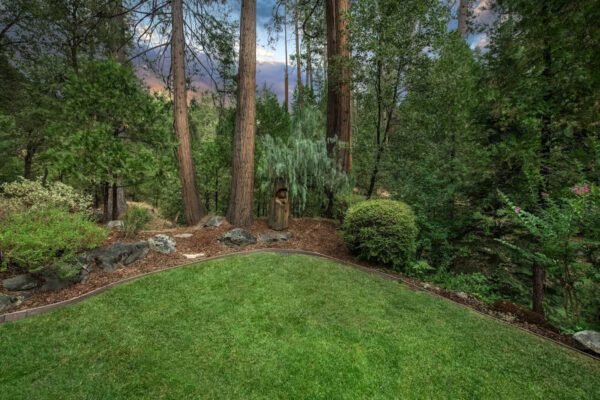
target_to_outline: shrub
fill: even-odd
[[[404,203],[390,200],[368,200],[353,206],[347,212],[343,226],[343,232],[344,238],[350,250],[358,254],[360,258],[379,262],[393,267],[400,270],[406,268],[413,259],[416,246],[417,229],[414,215],[410,207]]]
[[[60,182],[54,182],[43,185],[41,180],[29,180],[22,178],[19,180],[1,185],[2,193],[2,203],[6,210],[13,212],[24,211],[28,209],[38,209],[55,208],[71,212],[90,211],[92,203],[92,197],[83,195],[79,193],[72,187]]]
[[[446,289],[457,292],[464,292],[476,297],[482,301],[490,303],[495,301],[500,298],[496,292],[494,283],[485,275],[481,273],[461,274],[453,274],[446,271],[439,271],[433,278],[433,282]]]
[[[147,208],[135,206],[131,206],[128,210],[124,218],[124,228],[125,236],[129,238],[135,237],[140,230],[144,229],[151,220],[151,216],[150,212]]]
[[[333,209],[333,218],[343,223],[346,214],[349,208],[357,204],[366,200],[364,196],[358,194],[352,193],[342,193],[340,194],[336,194],[334,198]]]
[[[59,209],[47,208],[9,214],[5,220],[0,223],[0,247],[3,253],[2,266],[14,265],[30,272],[38,273],[54,271],[64,276],[69,274],[66,266],[75,256],[78,252],[97,247],[107,236],[107,231],[90,221],[89,217],[81,213],[70,213]]]

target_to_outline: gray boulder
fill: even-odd
[[[5,289],[11,291],[19,291],[30,290],[39,287],[39,282],[36,278],[29,274],[22,274],[14,277],[8,278],[3,280],[2,282]]]
[[[257,238],[248,231],[244,229],[240,228],[236,228],[223,234],[219,239],[220,241],[229,246],[243,246],[257,243]]]
[[[208,219],[208,221],[202,226],[207,227],[217,227],[221,225],[222,225],[225,220],[223,217],[219,216],[213,216]]]
[[[159,234],[148,240],[149,247],[153,250],[161,253],[166,254],[174,253],[176,250],[176,243],[174,239],[168,236],[163,234]]]
[[[21,303],[32,295],[32,292],[24,291],[15,296],[11,296],[1,293],[0,294],[0,312],[6,311],[21,304]]]
[[[62,274],[55,270],[50,270],[42,273],[41,276],[44,282],[40,289],[43,291],[56,291],[70,286],[77,283],[84,282],[88,277],[92,269],[92,258],[86,254],[81,254],[68,261],[67,267],[62,269]]]
[[[574,334],[573,338],[587,349],[588,349],[600,355],[600,332],[589,330],[581,331]]]
[[[107,227],[111,229],[122,229],[124,226],[124,222],[120,220],[112,220],[114,221],[110,221],[107,223]]]
[[[269,243],[271,242],[286,241],[290,240],[293,236],[292,236],[291,232],[282,232],[272,231],[270,232],[266,232],[262,234],[259,235],[258,240],[260,242],[265,242]]]
[[[14,304],[13,297],[4,294],[0,294],[0,312],[9,309],[14,306]]]
[[[145,241],[134,243],[118,243],[105,247],[97,249],[89,253],[90,259],[94,261],[98,266],[106,271],[112,272],[121,267],[143,258],[149,253],[149,244]]]

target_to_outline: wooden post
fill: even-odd
[[[289,224],[289,213],[290,207],[289,203],[287,183],[286,179],[281,177],[275,179],[273,187],[273,193],[269,215],[269,226],[271,229],[279,231],[287,229]]]

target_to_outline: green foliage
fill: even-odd
[[[339,222],[343,223],[346,215],[349,208],[361,202],[366,200],[365,196],[351,192],[342,192],[334,194],[333,211],[333,218]]]
[[[435,283],[446,289],[456,292],[461,292],[470,294],[487,303],[492,303],[500,298],[496,290],[496,285],[486,275],[477,272],[468,274],[453,274],[442,270],[434,275],[431,280]]]
[[[405,272],[408,276],[412,276],[421,279],[425,278],[430,273],[435,270],[426,260],[418,260],[409,264],[405,270]]]
[[[129,238],[134,238],[139,232],[139,231],[144,229],[151,220],[151,214],[149,210],[144,207],[134,206],[130,206],[127,211],[123,220],[124,225],[123,229],[126,237]]]
[[[590,250],[600,247],[600,242],[582,237],[582,232],[588,218],[587,212],[597,206],[595,203],[599,188],[586,185],[576,185],[571,196],[555,201],[548,195],[544,195],[543,206],[534,213],[526,211],[512,203],[505,195],[500,195],[508,207],[502,212],[527,233],[511,238],[497,239],[502,243],[514,250],[519,262],[538,263],[544,267],[548,280],[559,288],[562,301],[562,311],[552,316],[563,325],[580,323],[581,309],[581,295],[577,289],[595,283],[600,283],[598,269],[587,256]]]
[[[105,182],[111,183],[117,181],[122,185],[128,186],[141,183],[159,173],[165,162],[173,157],[174,141],[169,132],[167,107],[162,99],[152,97],[137,78],[131,67],[121,65],[113,61],[97,61],[83,64],[79,74],[71,74],[64,86],[65,105],[63,118],[51,127],[51,131],[60,145],[51,149],[49,153],[56,167],[76,178],[82,185],[98,186]]]
[[[194,162],[196,167],[197,185],[206,212],[214,212],[220,214],[224,214],[228,205],[228,199],[230,187],[233,131],[234,125],[230,123],[235,116],[234,109],[220,110],[205,96],[201,101],[193,101],[189,111],[190,127],[192,138],[192,149]]]
[[[29,180],[22,178],[19,180],[4,184],[0,186],[2,193],[0,196],[0,201],[5,210],[13,212],[31,209],[38,209],[57,208],[69,212],[83,212],[90,211],[92,204],[92,200],[91,196],[80,194],[72,187],[58,181],[44,184],[41,179],[35,180]]]
[[[292,211],[301,216],[310,200],[316,203],[318,207],[323,208],[327,201],[327,192],[335,193],[347,187],[347,179],[345,174],[339,171],[334,161],[328,157],[326,150],[326,140],[324,135],[322,115],[316,108],[306,106],[302,111],[295,114],[292,123],[291,131],[287,139],[275,138],[267,135],[260,139],[260,145],[262,153],[258,161],[256,175],[257,189],[264,193],[268,193],[270,202],[270,191],[273,180],[280,177],[287,179],[288,185],[288,192],[292,202]]]
[[[27,271],[36,273],[53,272],[63,275],[69,275],[68,265],[79,252],[97,247],[107,236],[107,231],[90,221],[89,217],[81,213],[70,213],[63,210],[52,208],[46,208],[9,214],[7,218],[0,222],[0,247],[3,253],[3,266],[14,265]]]
[[[348,211],[343,226],[344,239],[351,251],[356,253],[362,258],[389,265],[399,270],[407,268],[414,259],[416,239],[418,232],[414,215],[410,207],[404,203],[390,200],[370,200],[353,205]]]

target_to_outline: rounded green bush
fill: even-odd
[[[350,207],[346,215],[342,229],[344,239],[350,250],[362,258],[391,266],[398,270],[403,269],[414,259],[418,231],[413,210],[406,204],[398,201],[386,200],[368,200]]]

